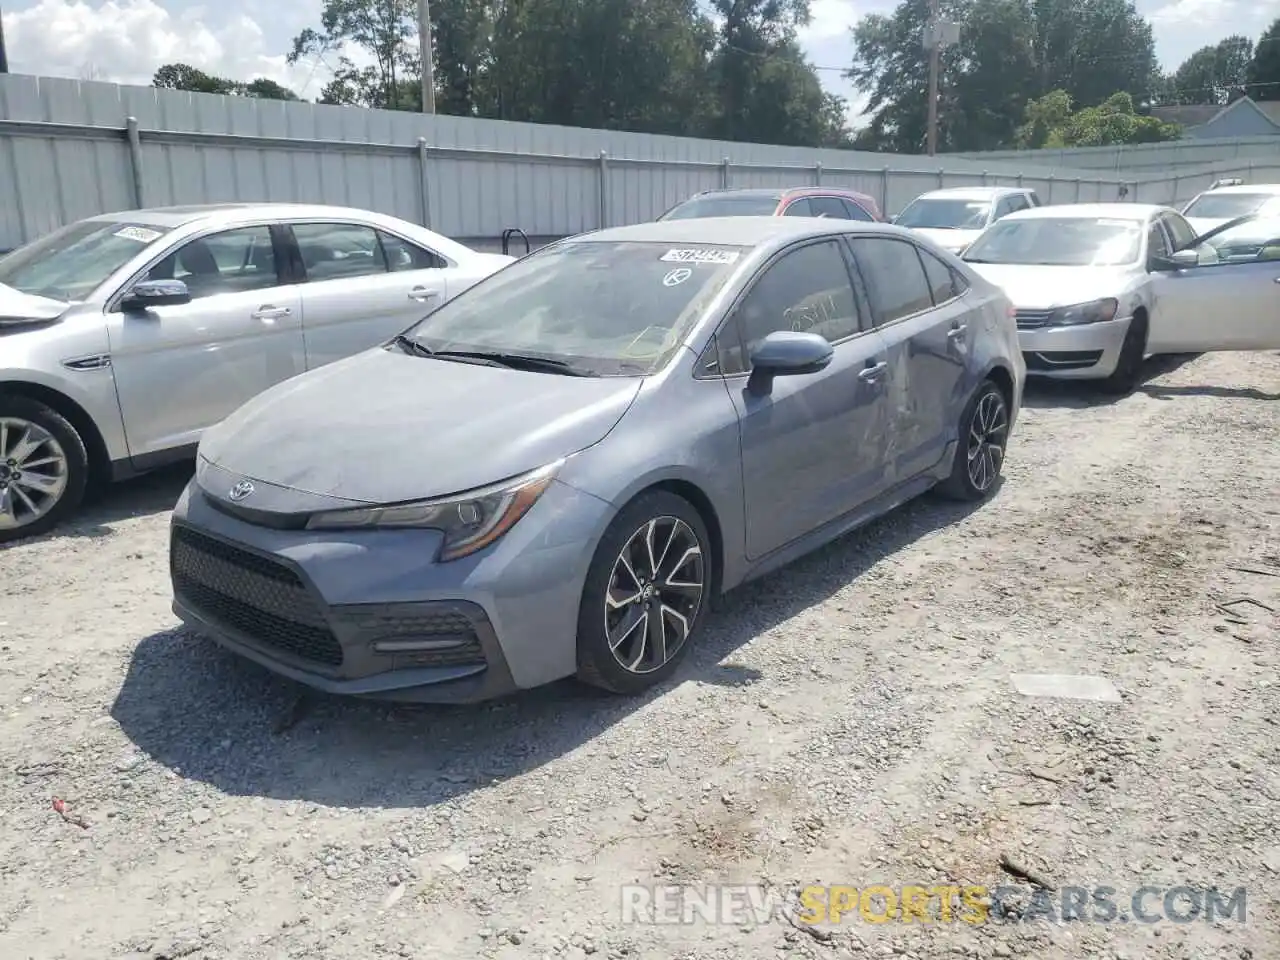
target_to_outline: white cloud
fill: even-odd
[[[111,0],[96,6],[77,0],[41,0],[34,6],[5,14],[3,23],[11,71],[48,76],[92,78],[128,84],[149,84],[156,68],[166,63],[183,62],[217,75],[244,81],[264,76],[299,91],[313,74],[310,65],[289,67],[283,55],[270,50],[262,28],[249,15],[236,11],[215,20],[210,11],[194,7],[175,17],[153,0]]]

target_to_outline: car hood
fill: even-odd
[[[591,446],[609,433],[633,401],[643,380],[639,378],[584,378],[435,360],[378,347],[294,378],[264,392],[204,434],[199,455],[219,468],[218,475],[252,479],[314,496],[372,503],[391,503],[436,497],[477,488],[532,470]]]
[[[970,244],[981,234],[982,230],[955,229],[911,228],[914,232],[922,236],[946,250],[954,252],[960,251]]]
[[[984,264],[972,262],[968,265],[983,278],[998,286],[1015,306],[1034,309],[1050,309],[1108,297],[1119,297],[1131,278],[1132,268],[1084,267],[1064,267],[1029,265]]]
[[[70,304],[58,300],[27,294],[4,284],[0,284],[0,326],[10,326],[19,325],[24,322],[41,323],[58,318],[69,308]]]

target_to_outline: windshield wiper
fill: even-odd
[[[407,353],[424,357],[429,357],[434,355],[430,349],[423,344],[404,334],[399,334],[391,341]]]
[[[554,373],[570,376],[588,377],[593,375],[563,360],[513,352],[491,351],[468,351],[436,350],[425,354],[437,358],[482,362],[523,370]]]

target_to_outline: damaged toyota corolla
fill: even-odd
[[[896,226],[801,218],[725,218],[663,222],[602,231],[549,246],[491,276],[384,345],[269,389],[203,436],[196,475],[174,510],[170,551],[175,610],[186,623],[278,673],[329,692],[402,700],[473,702],[573,675],[615,693],[637,694],[671,675],[697,635],[713,596],[789,561],[934,486],[959,499],[981,500],[995,489],[1025,377],[1008,300],[959,261]]]

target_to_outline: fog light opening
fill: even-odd
[[[372,643],[372,648],[375,653],[392,655],[397,654],[428,652],[456,649],[468,643],[467,638],[448,638],[444,639],[435,638],[431,639],[401,639],[376,641]]]

